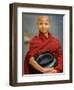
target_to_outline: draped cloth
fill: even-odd
[[[52,54],[55,55],[57,62],[58,63],[56,67],[53,67],[57,70],[58,74],[59,72],[63,72],[63,55],[61,46],[59,40],[57,38],[53,37],[51,33],[48,33],[48,38],[42,33],[40,31],[38,36],[34,36],[31,41],[30,43],[29,50],[26,55],[25,57],[24,64],[24,74],[31,74],[36,73],[40,73],[40,72],[36,70],[32,67],[30,66],[29,61],[31,57],[36,57],[36,56],[41,54],[42,53],[47,52],[47,51]]]

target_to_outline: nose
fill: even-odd
[[[46,28],[46,25],[44,24],[43,23],[42,28]]]

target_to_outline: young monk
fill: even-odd
[[[45,73],[56,73],[63,72],[63,56],[62,51],[59,40],[52,36],[52,35],[49,31],[51,28],[51,18],[47,16],[39,16],[38,19],[37,23],[39,32],[39,35],[33,37],[30,43],[30,44],[29,50],[25,58],[24,67],[24,74],[30,74]],[[56,57],[56,59],[58,63],[56,67],[43,67],[36,62],[35,58],[36,56],[42,54],[40,53],[46,52],[47,51],[55,55]]]

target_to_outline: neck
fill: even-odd
[[[48,38],[48,32],[47,32],[43,34],[46,36],[44,37]]]

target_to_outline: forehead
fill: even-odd
[[[38,16],[38,21],[49,21],[49,17],[47,16]]]

